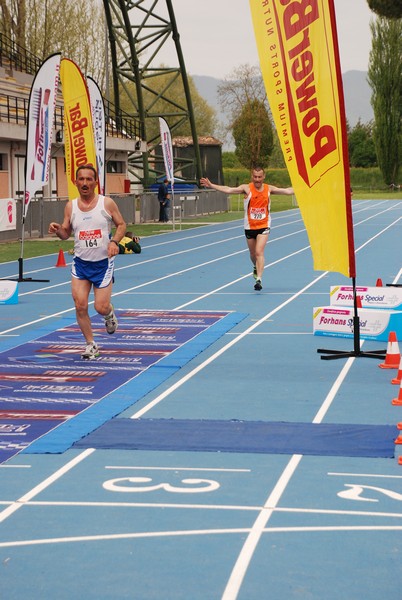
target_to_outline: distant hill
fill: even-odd
[[[358,71],[354,70],[343,73],[343,79],[346,113],[347,119],[351,127],[355,126],[359,119],[362,123],[366,123],[373,119],[373,111],[370,103],[371,93],[371,89],[367,81],[367,73],[363,71]],[[204,98],[211,107],[215,109],[220,122],[224,123],[226,120],[225,114],[221,111],[218,100],[217,88],[222,82],[222,80],[207,76],[194,75],[192,78],[200,95]]]

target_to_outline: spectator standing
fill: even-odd
[[[158,191],[158,200],[160,205],[159,218],[159,222],[167,223],[169,220],[170,195],[169,193],[168,186],[169,181],[166,177],[160,185]]]

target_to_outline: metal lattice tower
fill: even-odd
[[[202,176],[200,154],[189,85],[172,4],[172,0],[103,0],[109,37],[110,60],[112,68],[114,102],[117,115],[122,110],[139,121],[141,140],[133,144],[133,151],[129,158],[129,170],[132,177],[146,187],[165,171],[161,154],[155,159],[154,149],[160,144],[159,124],[158,117],[162,117],[167,121],[173,138],[178,127],[188,122],[193,140],[194,156],[174,161],[175,173],[187,180],[186,171],[192,173],[192,178],[198,179]],[[168,67],[164,65],[166,50],[176,50],[170,54],[177,58],[177,67]],[[186,102],[180,102],[177,97],[184,98]],[[182,93],[178,96],[179,85]]]

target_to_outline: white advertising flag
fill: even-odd
[[[174,179],[174,165],[172,143],[170,130],[166,121],[161,117],[159,117],[160,132],[162,149],[165,168],[167,178],[170,182],[173,193]]]
[[[15,230],[16,228],[16,201],[12,198],[6,198],[4,199],[0,199],[0,231]]]
[[[29,101],[28,113],[25,173],[25,189],[23,219],[25,219],[30,201],[37,191],[41,189],[48,182],[51,152],[52,136],[56,99],[59,81],[60,61],[60,53],[56,53],[47,58],[42,64],[36,75],[32,85]]]
[[[87,77],[87,82],[90,98],[96,155],[96,163],[98,175],[99,187],[99,193],[103,195],[105,194],[105,180],[106,176],[105,167],[106,130],[104,101],[101,92],[96,82],[91,77]]]

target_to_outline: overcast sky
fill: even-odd
[[[255,65],[259,64],[248,0],[202,0],[198,2],[194,0],[173,0],[173,6],[180,37],[181,44],[187,71],[191,75],[204,75],[221,79],[229,75],[238,66],[244,64]],[[371,40],[369,24],[373,14],[368,7],[367,0],[335,0],[335,5],[342,72],[353,70],[367,71]],[[162,59],[165,64],[172,64],[168,55]]]

